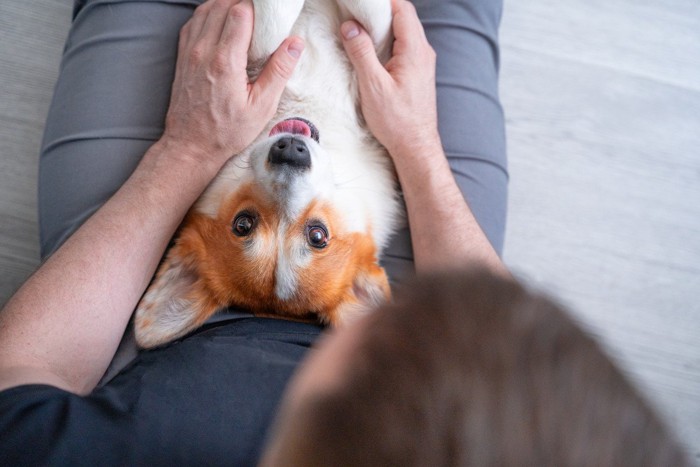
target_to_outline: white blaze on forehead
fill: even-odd
[[[251,262],[263,264],[267,264],[267,260],[275,257],[276,253],[276,248],[274,235],[262,234],[256,233],[247,239],[243,250],[246,257]]]
[[[299,272],[303,269],[308,266],[311,260],[311,255],[303,238],[296,232],[289,231],[289,225],[283,222],[278,233],[278,251],[277,264],[275,274],[275,294],[281,300],[288,300],[294,297],[297,290],[298,278]]]
[[[271,168],[267,162],[269,150],[282,136],[277,135],[258,142],[250,151],[250,160],[256,183],[266,191],[279,209],[280,223],[275,239],[276,249],[275,294],[281,300],[289,300],[295,296],[298,286],[298,273],[310,264],[311,254],[302,233],[289,230],[291,225],[300,225],[296,220],[308,207],[314,201],[331,198],[334,191],[334,179],[329,157],[313,139],[304,137],[312,160],[310,169],[295,171]],[[256,247],[250,250],[252,255],[259,251]]]
[[[305,174],[298,176],[286,185],[286,189],[279,193],[283,198],[280,204],[284,209],[284,213],[287,218],[292,219],[296,218],[307,209],[309,205],[316,200],[322,199],[325,194],[319,189],[323,186],[312,177],[313,173],[309,175]]]

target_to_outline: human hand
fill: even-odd
[[[394,0],[392,4],[395,41],[391,58],[384,67],[378,60],[373,42],[367,32],[355,21],[347,21],[340,27],[344,46],[358,77],[361,106],[366,121],[370,130],[392,155],[413,153],[418,148],[439,144],[435,82],[436,54],[428,42],[414,6],[406,0]]]
[[[232,156],[238,153],[250,144],[274,115],[284,88],[294,69],[304,46],[302,39],[295,37],[287,38],[272,56],[255,82],[250,84],[246,71],[248,50],[250,45],[254,21],[252,0],[208,0],[196,9],[193,16],[183,27],[180,33],[177,63],[170,104],[165,123],[164,140],[180,145],[187,154],[196,158],[199,163],[211,164],[217,169]]]

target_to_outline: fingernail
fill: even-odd
[[[360,31],[357,25],[354,21],[347,21],[341,25],[341,32],[343,36],[347,41],[359,35]]]
[[[304,49],[304,44],[302,41],[296,40],[290,43],[287,49],[287,51],[293,58],[298,59],[301,55]]]

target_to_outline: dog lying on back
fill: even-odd
[[[288,35],[294,34],[305,38],[306,50],[284,92],[275,118],[251,146],[228,162],[191,210],[176,239],[135,313],[135,336],[140,347],[148,348],[167,343],[199,327],[220,308],[239,306],[259,316],[279,316],[337,325],[389,297],[390,292],[385,272],[377,261],[402,215],[394,170],[387,152],[367,130],[358,109],[358,91],[352,69],[337,35],[341,22],[353,18],[362,24],[373,37],[378,55],[383,60],[388,60],[392,41],[390,0],[254,0],[255,24],[249,56],[249,73],[254,78],[266,61]]]

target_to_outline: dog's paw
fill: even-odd
[[[249,61],[253,63],[265,61],[289,35],[304,5],[304,0],[253,0],[255,19],[253,35],[249,53]]]
[[[360,23],[368,32],[372,38],[380,60],[384,62],[390,58],[392,38],[392,17],[391,0],[337,0],[338,4],[340,8],[343,20],[354,19]]]

